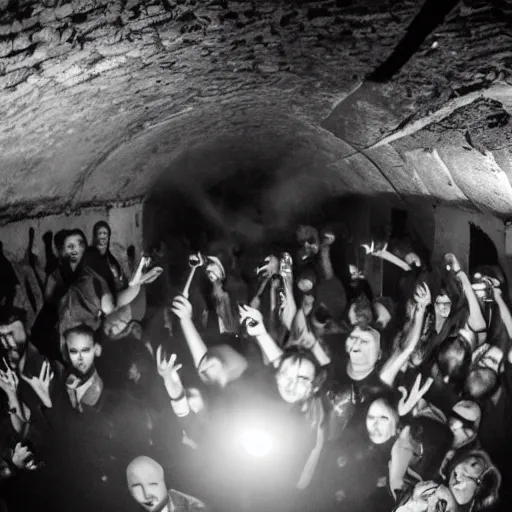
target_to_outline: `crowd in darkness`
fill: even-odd
[[[333,227],[301,225],[288,239],[255,248],[222,238],[194,248],[184,240],[179,248],[160,243],[124,268],[110,251],[111,227],[103,221],[93,226],[90,246],[84,232],[72,228],[54,237],[55,264],[41,281],[44,304],[32,319],[16,300],[21,288],[7,258],[0,261],[2,280],[0,295],[0,512],[29,512],[42,510],[88,512],[144,510],[151,512],[215,511],[294,512],[477,512],[507,509],[511,482],[512,319],[506,280],[499,265],[485,265],[471,270],[462,268],[456,254],[446,253],[441,265],[434,266],[414,245],[412,238],[369,240],[360,249],[363,260],[380,259],[396,269],[396,282],[387,296],[376,294],[357,259],[340,263],[334,255],[348,240]]]

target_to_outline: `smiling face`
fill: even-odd
[[[63,253],[64,257],[68,259],[71,264],[78,265],[82,258],[85,251],[85,243],[83,239],[80,235],[70,235],[65,238],[63,249]]]
[[[103,226],[97,230],[95,244],[98,250],[102,252],[106,250],[109,244],[109,232],[107,228]]]
[[[208,256],[205,269],[206,275],[208,279],[211,283],[217,283],[223,281],[225,277],[224,271],[217,260]]]
[[[0,340],[6,360],[11,369],[15,369],[17,368],[25,350],[26,346],[27,336],[23,323],[19,319],[9,324],[0,326]]]
[[[169,502],[169,498],[167,489],[164,478],[164,473],[162,467],[155,461],[147,457],[138,457],[127,467],[127,481],[129,490],[135,501],[143,507],[147,512],[160,512]]]
[[[486,463],[481,457],[475,456],[470,456],[458,464],[451,472],[449,480],[449,487],[459,505],[466,505],[472,501],[475,495],[479,485],[479,481],[483,474],[486,468]]]
[[[371,441],[375,444],[381,444],[385,443],[395,436],[397,431],[397,414],[384,400],[378,399],[372,403],[368,411],[366,419],[366,427]]]
[[[279,393],[283,400],[289,403],[296,403],[304,401],[311,396],[313,389],[313,383],[316,373],[315,365],[307,359],[301,358],[289,357],[283,361],[276,375],[276,381]]]

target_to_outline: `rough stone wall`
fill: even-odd
[[[170,116],[193,109],[195,127],[200,130],[211,106],[224,106],[226,112],[243,108],[250,101],[260,109],[277,107],[312,122],[319,122],[346,93],[389,55],[422,4],[416,0],[313,1],[285,0],[232,1],[222,0],[48,0],[42,1],[0,0],[0,140],[3,188],[0,192],[1,216],[8,218],[100,202],[88,188],[89,177],[121,143],[129,142],[133,136]],[[473,1],[463,3],[384,90],[398,119],[404,120],[411,115],[421,115],[453,96],[507,77],[510,69],[508,5],[492,8]],[[120,199],[125,177],[111,191],[110,200]],[[210,121],[209,131],[214,134],[220,126]]]
[[[32,252],[37,258],[40,268],[44,269],[46,264],[45,245],[43,237],[48,231],[55,235],[60,229],[81,229],[91,242],[92,230],[95,223],[100,220],[106,220],[112,228],[111,251],[127,269],[126,249],[133,244],[136,250],[136,257],[140,256],[142,249],[142,203],[136,203],[131,205],[105,208],[84,208],[71,214],[51,215],[44,217],[20,220],[8,224],[2,227],[0,233],[0,239],[4,248],[4,252],[10,261],[19,263],[27,259],[27,252],[29,244],[29,232],[31,228],[36,232]]]

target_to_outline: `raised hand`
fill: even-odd
[[[386,243],[382,244],[374,241],[372,240],[371,244],[362,244],[361,246],[366,251],[364,252],[368,255],[379,256],[379,255],[387,250],[388,244]]]
[[[182,294],[185,298],[189,298],[189,292],[192,281],[195,273],[197,269],[205,264],[205,260],[201,253],[191,254],[189,257],[189,262],[190,272],[183,290]]]
[[[274,275],[279,273],[279,260],[275,255],[270,255],[265,258],[265,264],[257,268],[256,271],[257,275],[266,278],[272,277]]]
[[[423,282],[418,284],[415,290],[414,297],[415,302],[420,306],[427,307],[432,301],[430,289],[426,283]]]
[[[188,299],[178,294],[174,299],[172,303],[171,310],[181,321],[191,320],[192,316],[192,306]]]
[[[444,260],[446,267],[447,271],[452,271],[456,274],[457,273],[461,270],[461,266],[456,257],[453,253],[448,253],[444,255]]]
[[[293,261],[291,256],[288,252],[283,253],[279,263],[279,273],[284,279],[288,280],[292,280],[293,270]]]
[[[41,400],[46,407],[51,408],[52,404],[49,390],[51,382],[54,376],[54,374],[51,368],[49,361],[46,361],[42,364],[39,376],[30,378],[22,374],[22,379],[26,381],[34,390]]]
[[[168,360],[163,353],[162,345],[157,348],[156,357],[157,371],[164,381],[166,389],[171,399],[177,399],[183,392],[183,385],[180,377],[178,371],[182,368],[181,364],[176,364],[177,354],[172,354]]]
[[[398,411],[400,416],[404,416],[413,410],[420,400],[428,392],[433,382],[433,380],[430,376],[421,387],[421,374],[418,374],[412,387],[409,393],[407,391],[405,387],[401,386],[398,389],[402,396],[398,405]]]
[[[145,273],[145,269],[149,266],[151,262],[151,258],[147,256],[143,256],[140,261],[137,269],[130,280],[129,285],[132,287],[137,286],[141,286],[145,284],[149,284],[153,282],[162,274],[163,270],[161,267],[155,267],[149,271]]]
[[[16,395],[17,390],[19,381],[18,377],[14,371],[8,366],[7,362],[3,359],[6,369],[5,371],[0,370],[0,389],[3,389],[7,395]]]
[[[13,451],[11,460],[12,460],[13,465],[19,469],[36,470],[36,464],[34,463],[33,456],[32,452],[25,446],[24,447],[21,443],[17,443]]]
[[[241,325],[245,328],[247,333],[251,336],[256,337],[264,334],[267,332],[264,323],[262,314],[258,310],[245,305],[241,306],[238,306],[239,310],[240,320]]]
[[[332,231],[328,229],[326,229],[322,231],[322,237],[321,242],[322,246],[330,246],[335,242],[336,238],[336,237]]]

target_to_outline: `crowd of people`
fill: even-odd
[[[378,258],[397,268],[397,280],[388,297],[375,293],[356,260],[339,264],[333,256],[333,248],[348,242],[333,229],[299,226],[291,244],[271,244],[254,252],[224,240],[178,251],[160,244],[125,269],[110,251],[111,227],[101,221],[94,226],[90,246],[82,230],[70,229],[55,237],[55,266],[47,271],[43,306],[32,323],[16,302],[16,280],[0,293],[0,510],[10,512],[42,510],[93,512],[142,509],[153,512],[217,511],[294,512],[319,511],[482,512],[507,507],[511,444],[508,427],[512,395],[512,321],[506,280],[500,266],[488,265],[465,271],[454,254],[446,254],[440,268],[433,268],[407,241],[370,241],[361,247],[365,259]]]

